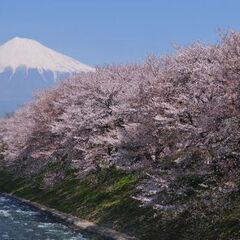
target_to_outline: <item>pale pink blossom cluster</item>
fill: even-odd
[[[137,186],[141,191],[140,195],[134,198],[141,200],[144,205],[149,205],[161,210],[180,212],[195,204],[189,201],[189,196],[198,197],[198,202],[208,206],[221,204],[226,199],[226,195],[238,190],[240,165],[240,32],[231,32],[222,36],[216,45],[206,45],[198,43],[186,48],[178,48],[175,55],[158,58],[151,56],[143,64],[99,67],[95,72],[85,73],[60,83],[54,88],[37,94],[34,101],[18,109],[13,115],[1,120],[0,139],[7,147],[4,148],[5,164],[11,166],[25,166],[25,170],[29,168],[28,173],[35,173],[52,161],[58,162],[65,158],[78,172],[81,176],[97,169],[113,166],[131,171],[142,169],[142,174],[147,177]],[[48,182],[53,178],[48,177]]]

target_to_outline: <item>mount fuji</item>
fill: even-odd
[[[53,85],[55,82],[82,72],[94,71],[94,68],[84,64],[70,57],[64,55],[44,46],[35,40],[17,37],[12,39],[0,46],[0,116],[13,111],[19,106],[30,100],[32,98],[32,94],[36,91]]]

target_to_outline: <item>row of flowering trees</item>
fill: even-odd
[[[132,171],[141,169],[145,177],[138,187],[141,191],[140,195],[134,197],[140,200],[143,204],[152,206],[156,209],[175,213],[184,211],[197,205],[218,207],[226,200],[228,196],[239,190],[240,143],[240,35],[237,31],[222,35],[218,44],[207,46],[198,43],[186,48],[181,48],[177,50],[175,55],[158,59],[152,56],[147,59],[144,64],[99,67],[95,72],[85,73],[65,81],[60,82],[55,88],[38,93],[33,101],[20,108],[11,116],[0,120],[0,138],[3,151],[5,164],[15,169],[23,167],[23,174],[35,174],[44,166],[52,161],[60,161],[63,157],[68,159],[81,176],[100,168],[108,167],[113,165],[126,170]]]

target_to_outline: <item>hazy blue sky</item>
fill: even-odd
[[[83,62],[93,65],[100,65],[106,63],[120,63],[142,61],[146,55],[154,53],[158,55],[164,54],[172,50],[172,46],[176,43],[180,45],[186,45],[198,40],[208,43],[215,43],[218,35],[218,29],[226,29],[230,28],[240,30],[240,0],[143,0],[0,0],[0,44],[15,36],[35,39],[49,47],[71,56]]]

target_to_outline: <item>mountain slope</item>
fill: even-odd
[[[93,71],[94,69],[84,64],[83,64],[72,58],[59,53],[55,51],[44,46],[38,42],[34,40],[21,38],[16,37],[2,45],[0,48],[0,72],[3,72],[8,66],[15,72],[18,67],[23,66],[29,69],[37,69],[41,73],[44,71],[51,71],[55,73],[62,72],[71,72],[69,73],[78,72],[84,72]]]
[[[30,100],[34,91],[53,85],[58,80],[66,78],[78,73],[85,72],[94,71],[94,68],[86,65],[70,57],[66,56],[46,47],[34,40],[16,37],[10,40],[1,46],[0,47],[0,115],[13,111],[19,106]]]

